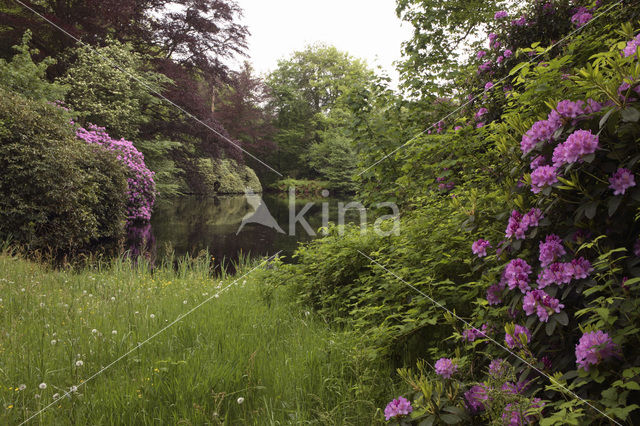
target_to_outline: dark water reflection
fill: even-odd
[[[264,194],[262,199],[276,222],[285,233],[281,233],[274,229],[257,223],[246,223],[237,234],[243,219],[251,216],[256,211],[256,204],[243,195],[207,197],[188,196],[159,202],[156,206],[150,224],[129,229],[130,249],[135,256],[146,251],[155,261],[166,255],[169,247],[178,257],[187,254],[194,256],[206,248],[219,265],[223,258],[226,263],[237,261],[240,253],[256,257],[274,254],[282,250],[282,255],[290,258],[299,242],[311,240],[315,237],[308,234],[301,225],[297,224],[295,235],[289,236],[289,202],[286,194]],[[300,212],[306,203],[313,202],[313,207],[303,216],[315,232],[322,226],[322,203],[329,203],[329,221],[338,222],[338,202],[346,202],[352,201],[335,198],[296,199],[296,213]],[[359,221],[357,210],[348,210],[344,222]]]

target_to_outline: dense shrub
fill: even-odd
[[[75,138],[68,116],[64,109],[48,104],[30,100],[12,92],[0,89],[0,199],[0,238],[10,238],[33,249],[50,249],[64,251],[78,250],[103,239],[114,239],[122,235],[125,216],[125,198],[126,184],[125,170],[115,156],[95,147],[91,147]]]
[[[228,194],[243,194],[246,190],[250,189],[255,192],[262,192],[262,187],[258,178],[253,170],[247,166],[240,164],[232,159],[222,159],[200,158],[194,172],[187,174],[187,178],[192,188],[199,188],[199,192],[203,194],[213,194],[217,193]]]
[[[126,167],[128,188],[127,193],[127,219],[129,223],[136,221],[149,222],[156,195],[155,190],[154,173],[147,168],[144,161],[144,156],[135,148],[131,142],[124,139],[116,140],[111,138],[104,129],[91,124],[88,130],[81,127],[76,130],[76,137],[91,145],[95,145],[101,148],[114,153],[117,159]]]
[[[638,345],[640,258],[637,217],[640,198],[635,179],[639,154],[636,142],[640,136],[638,38],[630,26],[625,26],[616,40],[610,34],[600,38],[600,44],[612,48],[597,55],[582,70],[570,69],[571,58],[556,58],[529,70],[522,67],[513,79],[521,85],[501,123],[493,123],[487,133],[511,167],[505,181],[513,210],[498,232],[494,227],[482,227],[486,234],[467,249],[482,259],[475,262],[483,277],[467,285],[486,289],[484,297],[476,300],[470,323],[448,317],[454,332],[449,349],[431,358],[436,364],[435,373],[419,367],[418,374],[405,369],[400,373],[413,389],[413,412],[404,418],[417,423],[422,420],[460,422],[523,424],[538,421],[542,424],[589,424],[608,417],[633,424],[638,421],[640,360],[635,349]],[[549,97],[539,97],[541,85],[549,92]],[[518,356],[514,357],[494,343],[498,342]],[[448,370],[438,369],[438,363],[455,366]]]

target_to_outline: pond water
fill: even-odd
[[[146,245],[145,250],[152,259],[157,260],[165,256],[170,250],[178,257],[188,254],[194,256],[206,248],[219,266],[224,259],[225,266],[237,261],[241,253],[253,257],[269,256],[281,251],[289,260],[299,242],[309,241],[316,237],[309,234],[300,221],[296,223],[294,235],[290,235],[289,222],[290,210],[288,194],[263,194],[259,195],[234,195],[207,197],[187,196],[169,200],[162,200],[156,204],[150,225],[130,229],[129,233],[130,247],[135,254],[140,253],[141,241]],[[312,203],[302,217],[308,222],[310,230],[317,233],[318,229],[323,226],[323,202],[328,213],[329,221],[338,222],[338,203],[353,201],[339,198],[319,198],[313,199],[295,199],[295,215],[300,214],[307,204]],[[355,209],[349,209],[344,216],[346,223],[359,222],[359,212]]]

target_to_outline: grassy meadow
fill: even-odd
[[[379,409],[391,393],[390,372],[367,361],[356,334],[334,330],[311,313],[289,301],[286,287],[278,287],[267,304],[259,286],[263,266],[242,264],[236,276],[212,276],[208,257],[180,260],[177,267],[161,266],[152,271],[145,265],[121,261],[75,270],[54,270],[6,251],[0,254],[0,424],[50,424],[374,424],[383,419]],[[193,311],[160,334],[155,334],[195,307]]]

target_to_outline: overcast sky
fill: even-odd
[[[249,47],[250,60],[257,72],[261,74],[273,70],[277,65],[277,61],[296,50],[301,50],[308,44],[316,42],[331,44],[353,56],[365,59],[372,68],[379,65],[397,82],[397,73],[392,63],[400,58],[401,43],[410,37],[411,33],[410,25],[402,25],[395,13],[395,0],[326,0],[322,1],[302,0],[237,0],[239,5],[244,9],[244,22],[250,30]]]

